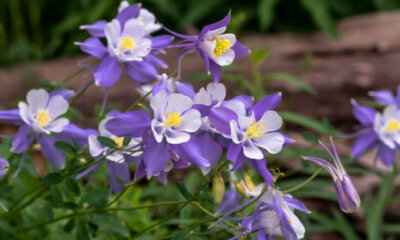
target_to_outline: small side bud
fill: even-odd
[[[212,183],[212,191],[214,199],[214,201],[218,204],[220,204],[223,198],[225,191],[225,184],[223,178],[219,172],[214,176]]]

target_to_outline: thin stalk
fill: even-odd
[[[77,101],[85,92],[93,83],[95,81],[90,81],[89,84],[88,84],[80,91],[78,95],[75,96],[71,99],[70,104],[71,105]]]
[[[321,168],[317,170],[312,176],[302,183],[292,188],[288,189],[284,191],[281,192],[284,194],[286,194],[294,191],[299,189],[303,187],[315,178],[323,169],[324,168]]]
[[[65,84],[66,83],[73,78],[81,73],[87,69],[85,68],[80,68],[74,72],[70,74],[61,81],[62,84]]]
[[[124,111],[126,112],[131,111],[133,109],[143,100],[152,93],[152,90],[146,93],[146,94],[142,96],[137,100],[130,106]]]

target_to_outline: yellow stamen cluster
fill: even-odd
[[[217,42],[215,47],[214,52],[215,56],[219,56],[232,47],[230,40],[226,39],[221,39],[220,37],[216,36],[215,38]]]
[[[136,45],[135,41],[132,38],[128,37],[124,37],[121,41],[120,39],[119,47],[120,51],[124,51],[128,50],[132,52],[134,49]]]
[[[166,120],[164,121],[164,125],[168,127],[179,127],[183,118],[180,114],[181,113],[174,113],[170,111],[169,111],[166,117]]]
[[[385,132],[392,132],[399,131],[400,129],[400,122],[396,119],[392,119],[388,121],[384,129]]]
[[[246,136],[251,139],[255,140],[259,140],[264,133],[266,132],[266,128],[264,124],[259,122],[254,122],[247,128],[246,132]]]
[[[124,137],[122,137],[112,136],[111,139],[114,140],[115,143],[117,144],[118,148],[122,148],[123,146]]]
[[[51,120],[50,113],[46,110],[42,109],[37,112],[36,119],[37,124],[41,127],[46,127]]]
[[[244,182],[242,179],[240,182],[235,181],[235,187],[238,192],[243,196],[246,197],[248,191],[254,191],[255,187],[255,186],[250,176],[251,175],[245,174],[244,178]]]
[[[274,178],[273,177],[273,182],[276,183],[280,176],[281,177],[285,176],[285,174],[279,171],[281,170],[278,168],[276,169],[272,169],[271,172]]]

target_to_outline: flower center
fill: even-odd
[[[396,119],[390,119],[387,123],[384,129],[384,132],[395,132],[400,130],[400,122]]]
[[[166,117],[166,120],[164,121],[164,125],[168,127],[179,127],[183,118],[180,114],[181,113],[173,113],[170,111],[169,111]]]
[[[46,110],[42,109],[37,112],[36,120],[37,124],[41,127],[46,127],[51,120],[50,113]]]
[[[225,52],[225,51],[229,50],[232,46],[231,42],[227,39],[223,39],[219,38],[221,37],[215,36],[215,38],[217,42],[214,50],[214,54],[217,56],[219,56]]]
[[[122,148],[123,146],[124,137],[122,137],[112,136],[111,139],[114,140],[115,143],[117,144],[118,148]]]
[[[144,25],[144,22],[142,18],[141,17],[137,17],[137,20],[140,24]]]
[[[264,124],[259,122],[254,122],[247,128],[246,132],[246,136],[251,139],[255,140],[259,140],[262,135],[266,132],[266,128]]]
[[[126,51],[128,50],[132,52],[134,49],[136,45],[135,41],[130,37],[124,37],[121,41],[120,39],[119,48],[121,52]]]

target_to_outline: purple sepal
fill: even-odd
[[[221,66],[214,62],[214,61],[210,59],[209,61],[210,63],[210,70],[213,80],[214,83],[219,83],[220,81],[222,70]]]
[[[4,176],[7,172],[9,168],[9,164],[8,161],[0,157],[0,178],[4,177]]]
[[[145,61],[132,61],[130,62],[125,62],[125,70],[129,77],[133,80],[142,83],[147,83],[157,79],[159,75],[157,70],[154,66],[150,64]]]
[[[202,154],[207,150],[203,148],[202,147],[202,143],[196,137],[192,136],[189,141],[181,144],[177,144],[171,145],[173,152],[177,153],[182,160],[193,163],[194,164],[201,168],[206,168],[211,166],[209,160],[205,158],[206,157]]]
[[[231,134],[230,123],[231,120],[237,120],[237,116],[235,112],[227,108],[221,107],[217,107],[219,108],[212,108],[209,113],[208,118],[212,126],[214,127],[219,131],[224,134],[229,135]]]
[[[256,160],[252,159],[248,159],[249,162],[252,166],[263,178],[267,186],[272,186],[274,182],[274,178],[270,171],[267,168],[266,162],[264,159]]]
[[[217,215],[225,214],[230,212],[234,209],[235,209],[239,206],[239,202],[240,196],[236,191],[235,189],[230,189],[232,190],[227,191],[224,195],[220,205],[215,213]]]
[[[285,202],[286,202],[289,207],[293,208],[306,213],[311,213],[311,211],[299,200],[291,197],[287,195],[284,195],[283,197]]]
[[[189,83],[185,83],[177,82],[176,84],[176,88],[175,92],[178,93],[180,93],[189,97],[193,99],[195,95],[195,92],[193,86]]]
[[[105,57],[108,52],[106,47],[103,45],[99,39],[95,37],[92,37],[87,39],[83,42],[79,42],[75,44],[79,45],[81,50],[86,53],[94,57],[101,59]]]
[[[385,105],[391,105],[395,103],[395,98],[392,93],[391,91],[387,90],[382,90],[378,91],[373,91],[369,92],[369,95],[374,98],[375,101],[380,104]]]
[[[209,161],[210,167],[216,165],[222,154],[223,150],[221,146],[213,139],[210,133],[206,132],[205,132],[197,136],[196,137],[200,147],[203,156]]]
[[[145,111],[140,110],[138,111],[132,111],[115,115],[114,118],[110,119],[105,125],[106,129],[115,135],[120,137],[124,137],[124,136],[136,138],[137,137],[142,137],[150,128],[151,123],[151,119]]]
[[[160,35],[162,36],[158,36],[151,38],[151,48],[164,48],[170,44],[173,41],[174,37],[169,35]]]
[[[78,174],[77,173],[76,179],[79,179],[85,176],[91,172],[98,164],[91,166],[86,169],[82,172]]]
[[[93,74],[97,86],[107,87],[112,85],[119,80],[120,77],[122,73],[122,70],[117,59],[117,58],[112,57],[108,57],[103,60],[100,63],[97,70]]]
[[[15,153],[21,153],[27,151],[31,145],[33,140],[29,135],[31,128],[29,125],[25,124],[21,126],[20,126],[16,134],[12,143],[12,146],[11,151]]]
[[[291,226],[289,221],[286,216],[285,212],[284,212],[282,207],[276,196],[274,196],[273,201],[273,207],[276,213],[280,219],[280,225],[281,231],[283,234],[286,240],[298,240],[296,233],[294,231]]]
[[[246,56],[250,53],[250,49],[249,48],[244,46],[238,41],[236,41],[235,45],[231,48],[234,50],[235,54],[235,58],[239,58],[245,56]]]
[[[164,61],[158,58],[153,55],[149,54],[150,55],[146,56],[145,61],[151,65],[152,65],[157,68],[167,68],[168,66]]]
[[[146,172],[145,171],[146,167],[144,163],[144,161],[141,161],[138,165],[138,166],[135,172],[135,179],[138,179],[143,177],[146,176]]]
[[[63,130],[61,133],[54,133],[54,136],[57,141],[62,141],[70,143],[72,143],[72,138],[76,141],[79,146],[87,146],[88,144],[88,136],[93,134],[94,135],[98,135],[97,131],[92,129],[83,129],[79,127],[74,124],[68,124]]]
[[[0,120],[2,120],[10,122],[17,125],[21,125],[25,123],[24,122],[21,118],[19,113],[19,109],[14,109],[10,110],[0,111]]]
[[[241,144],[236,144],[232,142],[231,142],[228,148],[227,153],[227,159],[233,163],[233,167],[230,171],[234,171],[242,167],[246,159],[246,158],[243,153],[242,146]]]
[[[230,22],[231,17],[231,13],[229,10],[229,13],[221,20],[215,23],[204,26],[199,35],[199,39],[203,39],[204,35],[208,32],[214,30],[224,27],[226,27]]]
[[[281,101],[282,96],[281,92],[279,92],[266,96],[263,98],[250,109],[249,113],[250,115],[253,111],[255,115],[255,119],[258,120],[262,117],[265,112],[269,110],[273,110],[278,106]]]
[[[365,126],[372,126],[374,123],[376,112],[373,108],[359,105],[355,100],[352,100],[353,110],[353,114],[360,123]]]
[[[378,144],[378,155],[383,164],[390,168],[392,168],[393,162],[395,161],[397,152],[396,149],[392,149],[385,145],[385,144],[381,142],[379,143]]]
[[[264,233],[263,229],[259,229],[256,240],[269,240],[266,238],[265,231]]]
[[[201,56],[205,64],[206,69],[207,73],[210,73],[210,60],[207,54],[203,49],[199,48],[197,48],[197,49]]]
[[[146,138],[146,145],[145,149],[143,153],[143,160],[146,166],[145,170],[147,177],[148,178],[149,178],[154,174],[161,172],[164,168],[167,163],[171,158],[171,154],[167,148],[165,141],[161,143],[159,143],[155,140],[153,136]]]
[[[358,136],[357,140],[354,143],[352,149],[352,157],[357,158],[358,158],[366,151],[374,147],[375,144],[377,139],[377,135],[375,131],[371,130],[366,132],[365,132]]]
[[[38,142],[41,148],[41,151],[43,155],[44,155],[46,159],[54,164],[54,166],[60,169],[64,168],[65,164],[65,152],[55,147],[54,144],[56,140],[55,138],[52,138],[44,134],[40,134],[37,139]]]
[[[130,178],[129,167],[127,163],[126,162],[120,163],[114,162],[109,160],[107,163],[107,167],[109,175],[110,181],[110,187],[112,191],[118,194],[124,190],[124,186],[119,183],[115,178],[117,177],[121,179],[127,184],[129,183],[131,179]]]
[[[160,175],[159,175],[156,177],[158,181],[165,185],[166,185],[167,182],[168,172],[161,172]]]
[[[339,180],[335,181],[335,186],[337,193],[339,205],[342,211],[347,213],[351,213],[355,212],[358,208],[360,204],[360,198],[349,177],[346,173],[341,181]]]
[[[70,101],[70,100],[74,95],[74,91],[69,89],[59,88],[61,89],[56,89],[49,93],[49,98],[53,97],[54,96],[59,95],[63,97],[66,101]]]
[[[215,134],[215,138],[218,143],[224,148],[227,149],[232,141],[231,140],[231,139],[226,138],[221,135],[217,134],[216,136]]]
[[[199,111],[201,115],[201,117],[207,117],[210,113],[211,108],[212,110],[211,106],[207,106],[202,104],[194,104],[193,106],[192,104],[192,109],[195,109]]]
[[[105,20],[100,20],[91,25],[87,25],[81,26],[81,29],[88,31],[90,35],[91,35],[94,37],[98,37],[100,38],[105,37],[105,33],[104,30],[107,23]]]
[[[252,96],[244,95],[240,95],[235,97],[228,101],[237,100],[243,103],[245,107],[246,110],[250,109],[253,106],[254,102],[254,98]]]
[[[120,23],[120,24],[122,27],[121,31],[122,30],[126,21],[133,18],[137,18],[139,15],[140,8],[140,4],[134,4],[125,8],[120,12],[119,13],[116,18]]]

